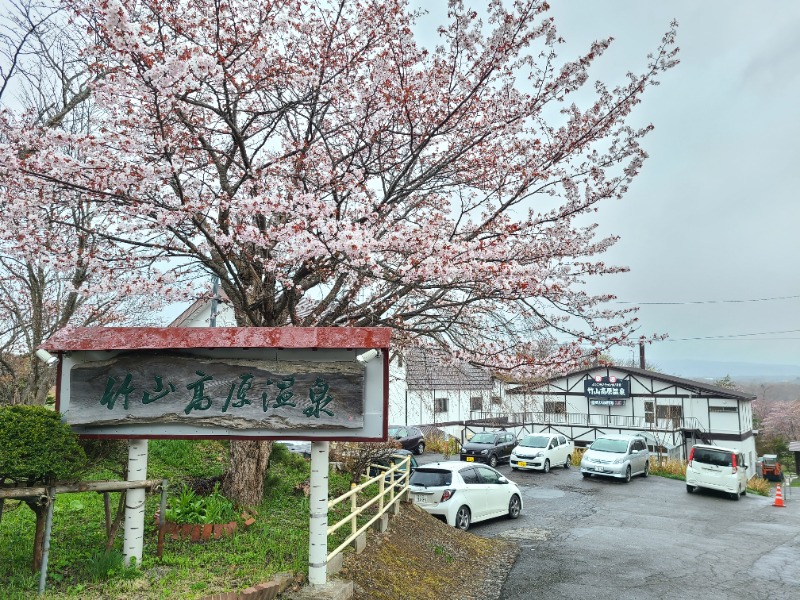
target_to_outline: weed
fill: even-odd
[[[449,563],[455,560],[452,554],[450,553],[444,548],[442,546],[436,545],[434,548],[434,554],[444,557],[445,561]]]
[[[93,583],[97,583],[108,580],[113,577],[120,577],[124,579],[136,578],[140,575],[134,564],[128,568],[124,564],[124,556],[122,552],[118,550],[113,549],[107,552],[105,551],[96,551],[87,562],[85,566],[86,574]]]
[[[189,486],[183,485],[179,494],[171,501],[170,506],[166,511],[165,518],[179,524],[212,524],[227,523],[234,520],[236,516],[233,503],[222,495],[218,482],[209,496],[198,496]]]

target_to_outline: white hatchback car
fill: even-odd
[[[525,435],[512,452],[510,459],[510,464],[513,470],[520,469],[528,469],[541,470],[547,473],[552,466],[562,466],[566,468],[570,468],[574,447],[573,442],[561,434],[543,433]]]
[[[742,453],[734,449],[708,445],[695,445],[690,452],[686,470],[686,478],[687,492],[692,493],[697,487],[701,487],[728,493],[732,499],[739,500],[740,496],[746,494],[747,482],[747,467]]]
[[[514,519],[518,517],[523,507],[521,492],[515,483],[509,480],[496,470],[486,465],[457,461],[447,461],[421,465],[416,469],[410,479],[409,494],[415,504],[430,514],[442,518],[450,525],[466,531],[472,523],[496,517],[505,516]]]

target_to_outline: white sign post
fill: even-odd
[[[327,548],[329,452],[329,442],[312,442],[311,459],[310,490],[309,554],[309,583],[313,585],[321,585],[326,583],[327,569]]]

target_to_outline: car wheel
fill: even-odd
[[[563,465],[565,469],[569,469],[571,465],[571,457],[569,454],[566,458],[564,465]]]
[[[459,508],[456,515],[455,522],[455,526],[460,529],[465,531],[469,529],[471,518],[470,511],[468,507],[464,505]]]
[[[627,468],[626,467],[625,477],[625,481],[626,483],[630,482],[631,478],[631,468],[629,464]]]
[[[582,472],[581,475],[586,479],[590,478],[591,474],[587,472]]]
[[[521,510],[521,500],[518,495],[514,494],[510,500],[509,504],[508,517],[511,519],[515,519],[519,517]]]
[[[650,469],[650,465],[648,460],[645,464],[644,472],[643,473],[643,477],[645,477],[645,478],[649,476]]]
[[[543,466],[543,470],[545,473],[549,473],[550,469],[550,463],[549,459],[546,459]]]
[[[415,450],[415,454],[420,455],[422,455],[424,451],[425,447],[424,441],[423,443],[422,441],[416,446]]]
[[[512,471],[517,471],[518,469],[519,468],[515,466],[511,466]]]
[[[746,487],[742,490],[741,495],[744,496],[747,494],[747,491]]]
[[[694,486],[690,485],[687,484],[686,487],[687,493],[691,493],[690,494],[694,492]]]
[[[496,467],[498,463],[498,459],[496,455],[492,454],[489,458],[488,464],[492,467]]]
[[[737,501],[740,499],[740,495],[738,491],[730,494],[732,500]]]

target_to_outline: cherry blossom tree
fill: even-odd
[[[759,430],[758,442],[760,452],[769,452],[780,453],[788,450],[788,442],[800,440],[800,399],[785,401],[777,401],[765,402],[760,399],[753,402],[754,417],[757,421]]]
[[[113,294],[82,295],[81,288],[92,282],[94,275],[89,259],[106,240],[91,231],[103,227],[105,216],[94,211],[94,203],[84,199],[80,193],[57,185],[38,186],[34,195],[5,179],[4,195],[29,204],[26,211],[0,220],[0,404],[42,404],[54,382],[55,370],[42,364],[34,355],[36,348],[57,330],[67,325],[84,326],[135,320],[131,298],[121,299]],[[89,95],[91,78],[96,76],[79,53],[85,37],[68,23],[65,12],[56,4],[23,0],[7,2],[7,11],[0,19],[0,99],[6,105],[21,107],[30,123],[37,127],[80,133],[89,132],[92,110]],[[43,194],[65,196],[55,203],[43,202],[37,197]],[[119,311],[120,301],[128,304]]]
[[[3,190],[26,190],[21,196],[5,193],[6,221],[25,215],[35,202],[52,211],[70,207],[72,195],[39,192],[55,188],[77,193],[108,219],[102,226],[77,228],[107,241],[92,257],[94,267],[109,272],[108,285],[86,286],[85,293],[131,291],[167,297],[186,290],[191,280],[200,294],[209,273],[217,276],[241,326],[386,326],[394,328],[393,344],[400,348],[427,346],[446,350],[455,359],[531,375],[574,366],[583,360],[586,344],[600,351],[629,339],[637,325],[633,310],[608,308],[609,296],[588,294],[583,286],[588,278],[625,271],[598,258],[618,239],[598,236],[591,217],[603,200],[622,197],[647,156],[640,143],[652,126],[632,127],[629,116],[646,91],[676,62],[674,23],[638,73],[630,72],[620,85],[588,84],[590,69],[613,41],[603,38],[571,61],[557,55],[561,40],[542,0],[493,0],[476,11],[452,0],[435,44],[425,45],[414,37],[415,25],[424,18],[401,0],[65,0],[71,11],[95,42],[84,53],[92,72],[91,98],[98,111],[91,133],[72,133],[40,126],[29,114],[4,110],[0,124]],[[256,465],[266,465],[264,450],[236,443]],[[261,489],[237,495],[246,504],[259,500]],[[165,257],[172,258],[171,271],[152,268]],[[110,275],[122,272],[130,277],[122,284]]]

